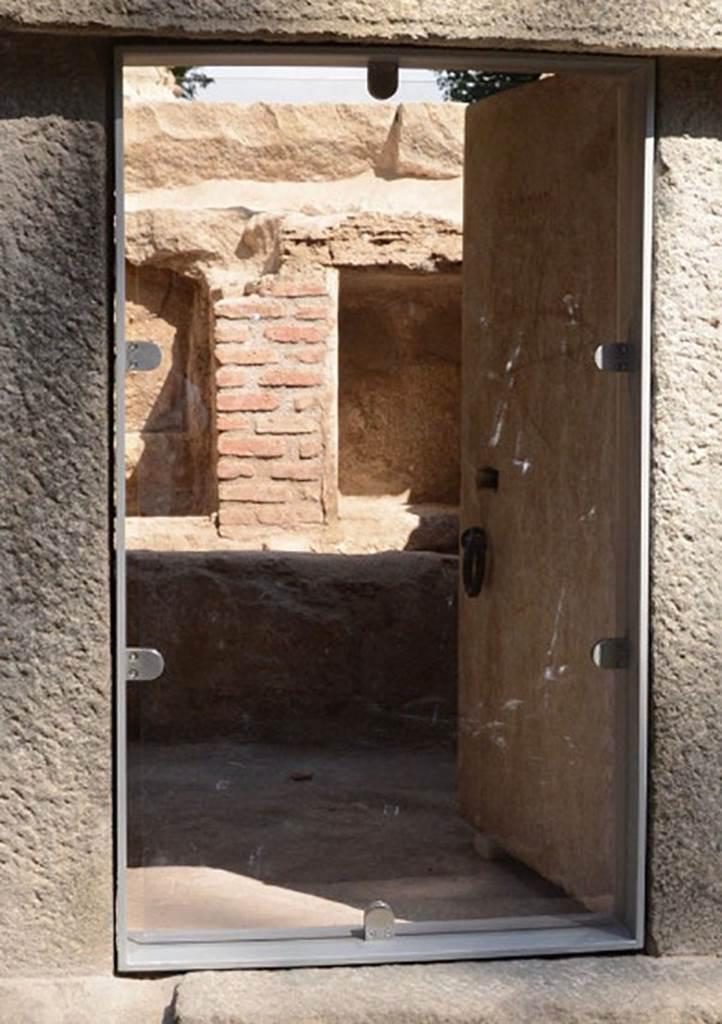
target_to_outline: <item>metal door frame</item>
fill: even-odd
[[[643,58],[454,49],[358,46],[170,45],[117,46],[115,53],[115,183],[116,209],[115,447],[116,457],[115,564],[116,586],[115,646],[116,742],[116,965],[120,972],[367,964],[633,951],[644,947],[647,794],[649,574],[650,379],[655,60]],[[367,942],[358,928],[324,928],[197,932],[128,933],[126,918],[127,817],[126,694],[125,450],[125,267],[122,67],[214,64],[365,66],[370,58],[396,60],[401,68],[452,68],[523,72],[615,73],[632,82],[639,132],[636,163],[631,164],[632,202],[640,220],[634,243],[638,258],[635,308],[639,350],[639,436],[637,474],[636,593],[632,595],[637,614],[638,634],[635,649],[637,684],[628,695],[625,806],[618,809],[617,829],[622,842],[625,866],[620,916],[614,919],[597,914],[495,919],[398,925],[395,939]]]

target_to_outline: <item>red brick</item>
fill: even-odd
[[[263,385],[274,387],[310,387],[320,385],[323,381],[322,375],[317,372],[299,368],[278,367],[267,371],[261,377],[259,383]]]
[[[251,425],[251,421],[249,417],[236,413],[229,413],[217,415],[217,426],[218,430],[240,430],[249,429]]]
[[[271,465],[270,476],[274,479],[281,479],[301,481],[316,481],[320,479],[320,462],[308,462],[306,463],[274,463]]]
[[[221,502],[219,510],[219,517],[221,528],[225,525],[231,526],[236,525],[246,526],[253,525],[258,525],[256,510],[247,505],[233,502],[226,503]]]
[[[273,416],[257,416],[256,421],[256,432],[260,434],[304,434],[313,433],[317,428],[317,423],[313,420],[299,415]]]
[[[267,288],[274,296],[289,297],[300,297],[326,295],[327,291],[325,282],[318,279],[300,278],[278,278],[270,282]]]
[[[296,318],[306,320],[324,320],[328,314],[328,308],[324,305],[300,305],[296,308],[295,313]]]
[[[299,458],[306,459],[314,458],[320,455],[322,448],[320,440],[314,439],[306,439],[299,442]]]
[[[225,343],[216,345],[215,350],[215,356],[218,363],[223,364],[230,364],[239,362],[241,356],[246,350],[244,345],[237,343]]]
[[[248,339],[249,335],[249,328],[247,324],[241,323],[233,320],[217,319],[215,325],[215,339],[220,342],[242,342]]]
[[[318,343],[324,340],[328,333],[327,328],[320,328],[314,325],[289,323],[291,324],[273,324],[265,329],[265,337],[273,341],[287,343],[297,343],[301,342],[312,343]]]
[[[231,387],[242,386],[246,381],[247,375],[245,371],[238,366],[230,365],[224,365],[216,372],[216,382],[219,387]]]
[[[254,503],[283,504],[293,500],[295,493],[293,488],[281,483],[253,481],[249,482],[243,481],[224,481],[219,486],[219,495],[221,499]]]
[[[271,411],[279,407],[280,401],[276,396],[267,392],[246,392],[220,391],[217,396],[217,409],[224,411]]]
[[[270,347],[260,348],[247,348],[243,346],[232,344],[222,344],[216,346],[215,353],[217,361],[222,364],[253,365],[261,365],[278,363],[280,358],[276,350]]]
[[[224,433],[219,436],[218,443],[218,451],[220,455],[235,455],[241,457],[277,458],[286,454],[286,445],[282,439],[274,437],[261,437],[231,433]]]
[[[263,319],[281,317],[287,314],[284,304],[270,299],[262,299],[256,296],[247,296],[236,299],[227,299],[221,300],[215,304],[215,312],[217,317],[223,317],[231,319]]]
[[[317,408],[319,404],[319,397],[317,393],[313,392],[309,393],[307,392],[294,399],[294,408],[296,412],[303,412],[308,410]]]
[[[322,507],[319,503],[310,501],[302,501],[293,503],[268,506],[257,510],[257,521],[264,525],[322,524],[324,519]]]
[[[293,352],[294,357],[300,362],[306,364],[317,364],[323,362],[327,351],[323,348],[319,347],[312,349],[300,349]]]
[[[217,474],[220,479],[233,479],[237,477],[253,477],[255,473],[253,465],[243,459],[226,456],[221,456],[218,461],[217,468]]]

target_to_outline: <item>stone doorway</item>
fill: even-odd
[[[531,762],[552,696],[540,691],[569,670],[552,657],[582,613],[570,582],[563,578],[551,626],[534,596],[509,612],[532,620],[521,636],[501,626],[470,659],[469,631],[480,632],[464,608],[475,594],[466,575],[488,571],[478,551],[470,559],[465,537],[482,520],[480,490],[504,509],[498,527],[539,519],[554,534],[553,500],[528,489],[510,502],[510,488],[533,479],[522,445],[525,430],[544,439],[548,375],[590,347],[574,284],[532,306],[546,279],[538,274],[539,237],[514,242],[520,269],[538,285],[505,307],[490,285],[493,238],[475,246],[476,277],[462,265],[463,106],[451,104],[184,106],[172,100],[127,106],[128,280],[149,296],[154,287],[187,296],[180,316],[159,301],[127,306],[139,326],[175,323],[185,388],[177,389],[162,362],[160,394],[199,397],[213,436],[185,447],[200,479],[191,501],[157,461],[177,499],[127,505],[128,639],[133,648],[163,647],[163,685],[129,688],[127,705],[128,819],[127,921],[132,944],[169,933],[216,942],[263,938],[331,927],[353,942],[374,899],[389,903],[405,936],[430,923],[502,922],[612,914],[616,896],[607,870],[587,886],[565,885],[555,866],[553,827],[534,834],[529,848],[482,826],[478,790],[508,789],[511,770],[548,784]],[[483,661],[492,676],[509,644],[523,652],[530,637],[548,661],[531,677],[504,679],[492,706],[474,687]],[[523,339],[476,337],[488,326],[487,305],[497,322],[531,308],[536,318],[525,347],[552,337],[550,351],[526,362]],[[591,718],[582,708],[546,751],[565,779],[577,754],[576,725]],[[599,528],[615,540],[616,523],[594,505],[575,518],[586,538]],[[616,799],[614,736],[600,756],[603,798]],[[516,160],[507,171],[531,213],[541,208]],[[502,183],[496,182],[502,237],[515,238]],[[595,257],[610,253],[618,208],[615,202]],[[563,421],[577,405],[572,384],[551,412]],[[541,541],[518,564],[518,577],[544,579],[532,564]],[[527,703],[540,714],[530,739],[518,740]],[[576,646],[582,675],[590,673],[586,635]],[[565,496],[573,510],[589,489],[579,481]],[[543,835],[549,870],[538,870],[535,843]],[[605,869],[614,826],[591,810],[603,823]],[[598,714],[618,723],[616,692]],[[520,798],[532,819],[544,806],[544,792],[534,804]],[[494,547],[489,578],[504,578]],[[518,397],[528,393],[542,410],[526,409]],[[483,464],[505,451],[502,471]],[[129,494],[140,475],[128,464]],[[599,156],[590,174],[609,169]],[[547,190],[557,200],[558,173]],[[584,381],[599,373],[589,360]],[[598,455],[585,449],[580,467]]]

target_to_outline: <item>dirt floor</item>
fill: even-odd
[[[217,743],[177,745],[133,744],[129,753],[129,926],[133,929],[235,929],[269,927],[359,926],[365,907],[376,898],[389,902],[399,921],[448,920],[569,912],[581,908],[563,892],[516,862],[503,859],[490,861],[477,853],[475,832],[457,813],[455,803],[455,758],[453,752],[429,748],[326,747]]]

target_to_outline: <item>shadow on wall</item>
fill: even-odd
[[[128,641],[131,646],[156,647],[163,652],[167,669],[159,682],[129,689],[129,736],[165,742],[197,742],[218,737],[243,741],[338,742],[345,728],[356,741],[378,742],[419,738],[443,741],[456,712],[456,557],[429,553],[391,552],[373,555],[329,555],[257,552],[165,552],[135,551],[128,554]]]
[[[128,515],[163,516],[211,514],[217,507],[216,459],[213,424],[211,331],[209,304],[200,284],[164,268],[127,266],[126,286],[126,340],[152,340],[162,349],[161,365],[154,371],[131,374],[126,383],[126,470],[127,508]]]
[[[341,271],[339,309],[339,493],[350,496],[406,495],[408,504],[431,503],[458,506],[460,485],[461,272],[419,274],[373,270]]]

